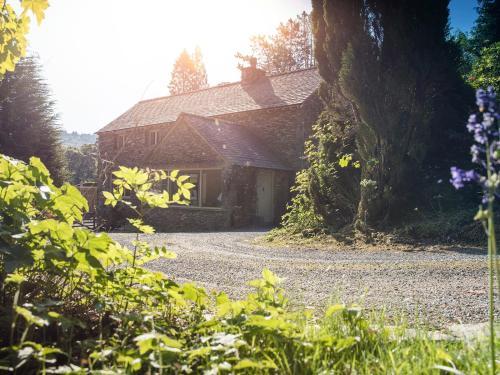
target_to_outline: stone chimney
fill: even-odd
[[[249,61],[250,65],[249,67],[240,67],[241,73],[241,82],[244,84],[249,84],[254,82],[263,77],[265,77],[266,72],[264,70],[257,68],[257,60],[255,57],[251,57]]]

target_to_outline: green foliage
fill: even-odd
[[[236,53],[236,57],[244,62],[249,62],[251,58],[256,58],[260,68],[271,74],[276,74],[288,72],[296,70],[309,68],[314,66],[312,25],[310,14],[304,12],[293,19],[289,19],[286,23],[280,23],[274,35],[256,35],[250,38],[250,43],[251,55],[246,55],[240,52]]]
[[[21,60],[14,72],[6,74],[0,84],[0,152],[27,162],[32,155],[39,157],[48,167],[56,181],[60,182],[65,179],[64,160],[63,150],[60,144],[59,133],[59,121],[48,85],[42,78],[40,65],[37,57],[29,57]]]
[[[281,224],[283,228],[287,233],[304,235],[317,233],[324,228],[324,222],[321,216],[316,213],[312,201],[307,193],[307,190],[309,186],[309,176],[307,170],[302,170],[297,173],[294,186],[292,187],[291,192],[294,195],[290,203],[287,207],[286,213],[282,216]]]
[[[468,79],[472,87],[476,89],[483,87],[487,87],[492,86],[496,92],[500,92],[500,42],[497,42],[483,49],[480,55],[473,64]]]
[[[471,33],[470,43],[471,45],[471,50],[477,55],[481,54],[482,49],[500,41],[500,1],[496,0],[478,0],[478,15]]]
[[[0,0],[0,81],[2,80],[5,73],[14,71],[16,65],[21,58],[26,55],[27,43],[26,36],[29,30],[30,20],[30,16],[35,16],[39,25],[43,19],[45,11],[48,6],[48,0],[20,0],[21,12],[17,11],[13,1],[4,0]]]
[[[201,51],[197,46],[193,55],[191,55],[185,50],[183,50],[175,62],[171,75],[171,80],[168,87],[169,89],[170,95],[175,95],[198,90],[208,87],[207,74],[202,58]]]
[[[368,234],[373,229],[381,229],[400,221],[406,213],[421,201],[425,201],[423,190],[426,175],[453,155],[462,146],[459,127],[463,106],[455,104],[465,102],[468,92],[458,72],[456,49],[447,39],[448,1],[373,1],[359,2],[315,0],[313,4],[313,23],[316,40],[315,52],[320,73],[327,83],[319,92],[327,107],[315,130],[313,152],[307,156],[311,161],[309,194],[315,204],[315,212],[321,215],[332,231],[340,231],[355,222],[358,230]],[[347,164],[346,154],[359,161],[360,171],[344,170],[341,164]]]
[[[86,182],[95,182],[97,175],[97,147],[93,144],[86,144],[77,148],[73,147],[69,147],[65,148],[64,153],[69,182],[77,185]]]
[[[470,33],[458,32],[452,36],[451,41],[459,50],[459,62],[461,75],[476,89],[480,87],[479,79],[484,78],[483,74],[490,78],[486,80],[482,87],[487,87],[487,84],[495,78],[493,74],[495,71],[495,61],[491,61],[490,58],[495,56],[496,51],[494,46],[500,42],[500,22],[499,18],[500,10],[500,1],[496,0],[478,0],[478,16]],[[474,73],[472,71],[474,65]],[[498,77],[498,69],[496,74]]]
[[[128,220],[138,232],[131,250],[102,233],[97,234],[71,225],[87,210],[87,202],[72,185],[55,186],[40,160],[32,157],[29,164],[0,156],[0,233],[1,273],[0,370],[19,374],[42,373],[104,374],[109,373],[262,373],[312,374],[333,372],[342,374],[431,373],[484,373],[487,369],[483,344],[471,345],[458,341],[433,342],[424,333],[408,338],[403,327],[389,328],[364,313],[358,306],[331,305],[322,317],[314,316],[311,311],[292,311],[280,285],[282,280],[268,269],[263,270],[262,277],[248,283],[255,290],[242,300],[232,300],[222,291],[211,296],[193,283],[177,284],[163,274],[150,271],[143,265],[158,257],[174,257],[166,248],[153,248],[140,238],[140,233],[151,233],[155,230],[142,221],[144,207],[167,207],[171,202],[185,202],[190,187],[185,177],[163,172],[122,167],[115,173],[115,189],[105,194],[107,203],[113,205],[124,204],[136,211],[138,217]],[[164,179],[175,181],[182,192],[171,198],[164,192],[151,192],[150,187]],[[124,189],[132,190],[131,199],[124,199]]]
[[[330,104],[313,127],[313,134],[310,140],[306,142],[305,154],[310,166],[308,169],[298,174],[293,190],[296,195],[283,218],[282,222],[284,229],[294,234],[299,233],[306,235],[323,232],[326,228],[331,232],[336,232],[350,224],[355,216],[357,207],[355,203],[359,198],[359,161],[356,160],[353,129],[350,118],[342,115],[342,98],[336,98],[339,100],[331,100]],[[339,111],[332,111],[333,107]]]

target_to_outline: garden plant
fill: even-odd
[[[490,361],[492,373],[496,373],[495,334],[495,276],[500,291],[500,266],[497,256],[497,249],[494,219],[494,202],[499,193],[500,177],[500,143],[499,122],[500,116],[497,110],[496,94],[491,86],[488,90],[478,89],[476,93],[477,104],[479,108],[479,113],[472,114],[469,118],[467,126],[468,131],[473,135],[475,143],[471,146],[472,162],[477,164],[483,169],[483,175],[474,169],[466,170],[455,167],[451,167],[451,183],[458,189],[464,187],[465,183],[476,182],[481,186],[483,194],[480,206],[475,218],[483,223],[488,240],[489,274],[489,310]]]
[[[2,155],[0,161],[0,250],[1,254],[0,371],[19,374],[42,373],[106,374],[159,373],[264,373],[314,374],[321,373],[357,374],[484,373],[488,371],[488,348],[483,342],[433,341],[423,330],[409,336],[404,325],[391,325],[381,316],[363,311],[359,306],[330,305],[323,314],[306,309],[291,309],[278,277],[269,270],[263,270],[262,278],[249,282],[255,291],[242,300],[232,300],[223,292],[210,293],[192,283],[179,284],[166,275],[148,270],[146,263],[160,257],[176,256],[163,247],[152,247],[142,238],[142,233],[154,233],[154,228],[146,224],[143,218],[148,209],[165,209],[172,204],[187,204],[192,186],[186,177],[177,173],[120,167],[114,174],[114,190],[105,194],[106,204],[128,206],[134,216],[128,220],[138,233],[131,250],[115,241],[107,233],[97,233],[72,225],[80,220],[88,205],[77,189],[71,185],[55,186],[43,164],[35,157],[27,164]],[[176,195],[156,191],[154,186],[166,179],[176,182],[179,188]]]

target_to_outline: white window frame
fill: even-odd
[[[150,132],[150,145],[157,145],[159,141],[159,131],[155,130]]]

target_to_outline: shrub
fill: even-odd
[[[146,263],[159,257],[176,256],[163,247],[152,247],[141,239],[141,233],[153,233],[154,229],[143,222],[143,216],[150,207],[167,207],[173,203],[187,204],[191,186],[185,177],[160,171],[142,170],[121,167],[115,174],[113,191],[104,194],[108,205],[128,205],[136,216],[128,221],[138,231],[132,249],[122,246],[105,233],[93,233],[84,228],[73,227],[87,208],[87,203],[75,187],[67,184],[60,187],[54,185],[47,170],[36,157],[27,164],[0,155],[0,233],[1,273],[0,370],[19,374],[34,373],[114,374],[119,373],[257,373],[338,374],[407,373],[485,373],[485,352],[481,346],[470,346],[460,341],[433,342],[423,333],[410,338],[402,327],[388,328],[383,321],[370,318],[358,307],[339,304],[328,307],[322,318],[309,311],[291,311],[278,277],[268,270],[262,271],[262,278],[249,283],[256,290],[243,300],[232,300],[223,292],[212,295],[191,283],[177,284],[165,275],[145,269]],[[179,191],[175,196],[149,191],[155,183],[167,178],[178,183]],[[132,200],[123,199],[125,189],[134,192]]]

